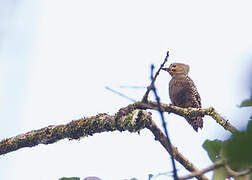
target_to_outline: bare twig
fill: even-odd
[[[167,61],[169,56],[169,51],[167,51],[167,53],[163,63],[160,65],[160,67],[156,73],[150,85],[150,86],[147,87],[147,90],[143,97],[142,102],[147,102],[148,101],[148,97],[149,93],[152,89],[155,81],[157,77],[158,76],[160,71],[163,67]]]
[[[224,161],[216,161],[215,163],[208,167],[204,169],[193,172],[191,174],[181,177],[179,177],[179,180],[181,180],[190,179],[195,177],[200,176],[210,171],[224,166]]]
[[[238,172],[233,170],[233,168],[232,170],[228,164],[225,164],[224,166],[227,171],[228,172],[230,176],[235,177],[244,176],[252,172],[252,167],[249,167],[248,169],[241,171]]]
[[[154,82],[153,73],[154,69],[154,65],[151,65],[151,80],[153,84],[151,85],[153,86],[152,89],[155,96],[156,102],[157,100],[158,107],[158,111],[161,117],[162,123],[163,128],[165,133],[167,142],[168,144],[168,148],[169,148],[171,152],[170,152],[172,164],[173,170],[173,176],[175,180],[177,180],[178,179],[176,166],[175,163],[173,155],[173,152],[171,147],[171,143],[168,133],[165,120],[164,119],[163,111],[162,111],[160,102],[160,98],[157,93]]]
[[[120,88],[131,89],[143,89],[147,87],[143,86],[120,86]]]
[[[220,161],[216,161],[215,163],[208,167],[204,169],[192,172],[191,174],[181,177],[179,177],[179,180],[191,179],[191,178],[195,177],[200,176],[210,171],[217,169],[221,167],[225,167],[226,171],[227,169],[228,175],[228,176],[235,177],[245,176],[251,173],[252,171],[252,167],[249,167],[249,168],[242,171],[237,172],[230,168],[230,166],[224,161],[226,160],[218,160]]]
[[[111,88],[106,86],[105,88],[110,91],[116,94],[129,100],[133,102],[135,102],[137,101],[131,98],[126,95],[125,95],[122,93],[115,90]]]

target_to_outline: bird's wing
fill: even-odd
[[[187,90],[188,94],[187,96],[189,101],[190,102],[192,103],[191,106],[187,106],[190,107],[201,108],[201,99],[196,87],[194,83],[191,79],[191,78],[187,76],[186,85]]]

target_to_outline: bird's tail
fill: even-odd
[[[188,122],[193,128],[196,132],[198,132],[198,128],[203,128],[203,121],[202,117],[198,116],[199,117],[187,118],[186,119]]]

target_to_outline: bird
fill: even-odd
[[[201,99],[196,87],[194,83],[190,77],[188,76],[189,70],[189,65],[188,65],[181,63],[173,63],[171,64],[170,64],[169,68],[162,68],[162,70],[166,71],[170,74],[172,78],[169,83],[169,94],[172,104],[172,105],[177,106],[183,108],[190,108],[188,107],[197,108],[201,108]],[[194,117],[186,117],[187,122],[191,125],[196,132],[198,132],[198,128],[203,128],[203,120],[201,116],[198,116]]]

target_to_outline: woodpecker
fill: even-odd
[[[162,70],[167,71],[172,77],[172,78],[169,83],[169,94],[172,104],[173,105],[184,108],[190,108],[188,107],[197,108],[201,108],[201,99],[196,87],[194,83],[188,75],[189,71],[189,66],[185,64],[179,63],[173,63],[168,67],[170,68],[162,68]],[[186,118],[187,121],[197,133],[198,129],[203,127],[203,121],[202,117],[199,116],[197,117]]]

